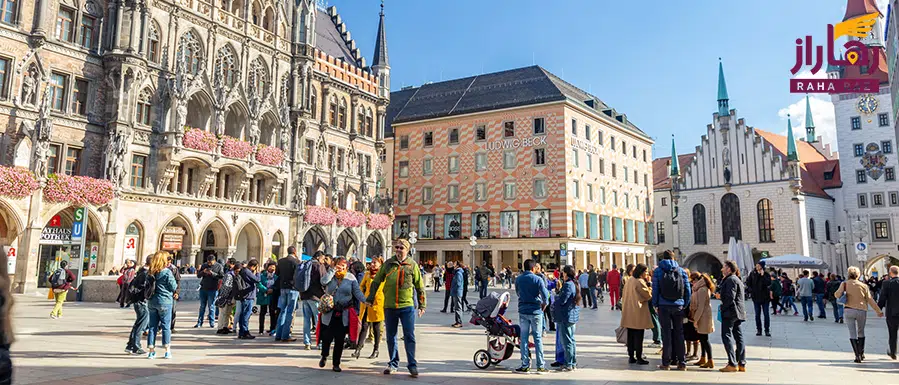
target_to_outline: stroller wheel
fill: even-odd
[[[503,361],[501,360],[495,359],[491,359],[491,365],[496,366],[497,366]]]
[[[491,365],[492,361],[489,354],[486,350],[482,349],[475,352],[473,359],[475,366],[480,369],[486,369]]]

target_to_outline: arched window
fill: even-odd
[[[815,222],[814,219],[809,219],[809,235],[810,239],[815,240],[816,238],[815,226]]]
[[[262,21],[262,13],[260,3],[259,5],[258,1],[253,3],[251,14],[251,22],[255,25],[260,25]]]
[[[741,219],[739,198],[734,193],[728,193],[722,197],[721,202],[722,229],[723,243],[728,243],[731,237],[737,240],[742,240],[741,225]]]
[[[145,88],[140,94],[138,99],[136,115],[137,124],[141,124],[146,126],[150,126],[152,122],[152,97],[153,93],[149,88]]]
[[[275,32],[273,31],[274,25],[274,14],[272,8],[268,7],[265,11],[263,20],[262,25],[264,29],[270,32]]]
[[[250,68],[251,80],[256,91],[262,96],[268,95],[270,83],[266,66],[262,59],[257,57],[252,63]]]
[[[365,136],[372,138],[373,138],[373,119],[372,110],[373,109],[369,108],[366,110],[365,125]]]
[[[827,241],[831,241],[831,235],[829,221],[827,221],[826,219],[824,228],[825,232],[825,240]]]
[[[338,126],[338,112],[337,114],[338,106],[337,97],[332,97],[330,101],[330,114],[329,119],[331,126],[336,127]]]
[[[233,87],[237,80],[237,68],[236,55],[230,46],[226,46],[219,49],[216,58],[216,68],[219,72],[218,75],[222,77],[224,84],[228,87]]]
[[[705,207],[701,204],[695,204],[692,209],[693,219],[694,243],[697,244],[707,244],[707,237],[706,218]]]
[[[356,122],[357,126],[352,128],[354,129],[357,134],[365,136],[365,109],[363,108],[359,108]]]
[[[311,111],[312,118],[316,118],[317,114],[317,92],[315,88],[311,88],[310,91],[309,103],[309,107]]]
[[[152,63],[159,63],[160,47],[160,43],[161,39],[159,31],[159,28],[155,22],[151,22],[149,31],[148,32],[147,59]]]
[[[338,116],[339,124],[340,128],[345,129],[347,128],[347,104],[346,99],[341,99],[338,110]]]
[[[192,31],[189,31],[181,37],[179,44],[179,59],[184,61],[188,72],[195,75],[198,74],[202,65],[203,57],[203,51],[198,39]]]
[[[774,229],[773,208],[769,199],[760,199],[757,205],[757,210],[759,234],[759,238],[760,242],[774,242]]]

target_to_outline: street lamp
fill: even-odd
[[[839,233],[839,241],[837,244],[837,254],[845,256],[845,265],[843,271],[845,275],[849,266],[848,245],[849,242],[846,230],[840,230]]]
[[[471,255],[470,260],[471,258],[470,268],[474,268],[474,256],[475,248],[477,245],[477,239],[479,239],[475,236],[473,235],[468,239],[471,239],[469,243],[471,247]]]
[[[857,220],[853,222],[852,227],[853,232],[859,239],[859,243],[864,242],[865,237],[868,235],[867,226],[867,222],[861,221],[859,217]],[[856,252],[858,261],[863,262],[867,261],[867,250],[862,251],[856,246]]]
[[[409,242],[412,246],[410,252],[410,257],[413,257],[413,261],[416,250],[415,245],[417,242],[417,236],[418,234],[414,231],[413,231],[408,234],[409,238],[408,240]]]

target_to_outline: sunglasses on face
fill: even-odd
[[[402,245],[395,245],[394,248],[397,249],[404,249],[406,248]]]

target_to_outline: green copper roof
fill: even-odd
[[[718,87],[718,94],[717,98],[718,102],[718,110],[719,116],[729,116],[729,99],[726,86],[723,69],[723,65],[719,59]]]
[[[788,116],[787,139],[787,161],[798,161],[798,154],[792,127],[790,114]]]
[[[672,134],[671,151],[671,166],[669,176],[674,177],[680,176],[678,156],[676,151],[674,138]]]
[[[816,140],[815,135],[815,125],[813,119],[813,117],[810,106],[809,96],[806,96],[806,108],[805,119],[806,137],[806,141],[810,143],[814,142]]]

